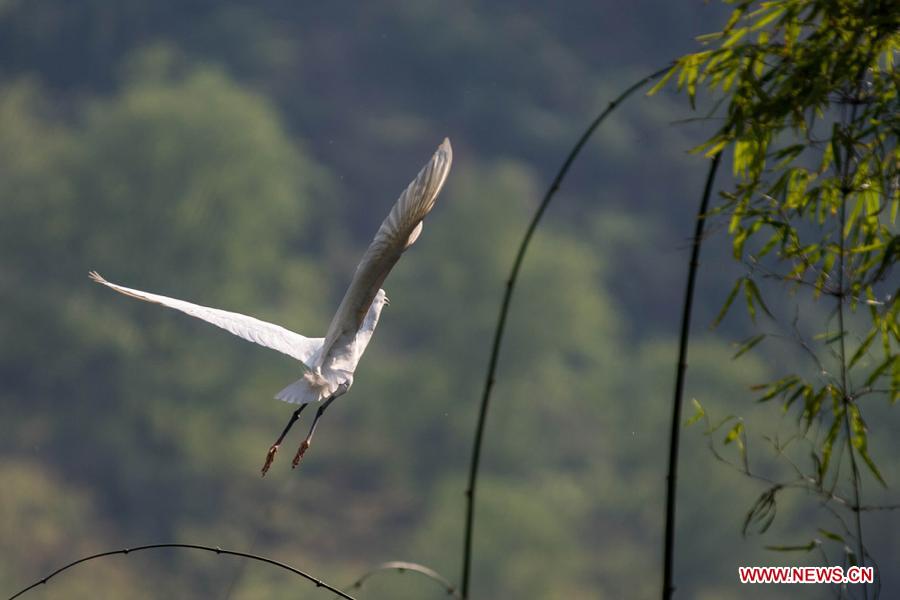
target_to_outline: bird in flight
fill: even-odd
[[[89,273],[90,278],[125,295],[178,310],[224,329],[244,339],[281,352],[298,360],[304,369],[302,377],[279,392],[274,398],[298,405],[278,439],[269,449],[262,470],[263,477],[268,470],[283,439],[309,403],[318,403],[319,407],[306,437],[300,445],[292,464],[296,467],[309,447],[318,422],[330,404],[351,388],[356,367],[371,338],[384,306],[390,303],[381,285],[404,251],[414,243],[422,232],[424,218],[433,207],[451,167],[452,149],[449,140],[445,139],[431,159],[403,192],[380,227],[364,255],[324,337],[308,338],[277,325],[236,313],[194,304],[184,301],[121,286],[107,281],[96,270]]]

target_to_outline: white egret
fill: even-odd
[[[383,308],[388,299],[381,285],[404,251],[414,243],[422,231],[423,220],[432,208],[449,172],[452,160],[452,150],[449,140],[445,139],[428,163],[402,194],[382,224],[359,264],[324,338],[308,338],[279,326],[237,313],[207,307],[110,283],[96,272],[90,272],[91,279],[129,296],[175,309],[213,324],[242,338],[281,352],[298,360],[304,368],[303,376],[279,392],[274,398],[298,405],[277,441],[269,448],[262,471],[263,476],[267,472],[283,439],[308,403],[320,403],[308,434],[301,444],[293,460],[295,468],[310,445],[317,423],[329,405],[351,387],[355,369],[372,336]]]

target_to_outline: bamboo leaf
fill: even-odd
[[[834,123],[832,129],[831,144],[830,142],[832,156],[835,166],[836,172],[840,173],[842,170],[842,157],[839,146],[841,138],[840,131],[840,127],[838,123]]]
[[[697,35],[694,39],[701,43],[705,43],[719,39],[723,36],[723,32],[712,32],[712,33]]]
[[[734,144],[733,155],[733,175],[736,177],[746,173],[749,164],[751,159],[750,154],[750,146],[749,142],[743,139],[737,139]]]
[[[672,77],[679,68],[680,65],[677,63],[672,66],[654,86],[647,92],[646,96],[652,96],[656,94],[659,90],[663,88],[666,84]]]
[[[756,401],[761,403],[765,402],[788,390],[801,382],[799,377],[792,375],[778,380],[767,386],[768,392]]]
[[[765,256],[780,242],[784,243],[784,232],[783,228],[778,228],[772,235],[770,238],[759,251],[756,255],[758,259]]]
[[[857,452],[867,465],[872,473],[881,484],[882,486],[887,487],[887,485],[875,463],[868,454],[867,441],[867,429],[860,413],[858,406],[852,403],[848,405],[851,422],[852,438],[852,443]]]
[[[896,261],[895,256],[900,254],[900,235],[894,235],[888,243],[881,258],[881,263],[876,273],[873,278],[873,281],[877,281],[881,279],[890,267],[892,267]]]
[[[720,48],[729,48],[733,46],[739,42],[750,30],[748,27],[744,27],[737,29],[733,30],[730,36],[721,44]]]
[[[719,135],[718,134],[687,151],[690,154],[695,154],[706,151],[710,148],[717,146],[724,147],[728,140],[727,136]],[[711,156],[715,154],[715,152],[706,155]]]
[[[704,433],[708,435],[714,433],[727,423],[737,418],[736,416],[732,415],[728,415],[715,424],[710,424],[707,429]]]
[[[824,397],[831,389],[831,385],[826,385],[820,389],[817,393],[811,395],[805,398],[805,404],[804,411],[802,416],[806,418],[806,426],[807,430],[811,426],[813,419],[819,414]]]
[[[735,283],[725,302],[711,325],[712,328],[716,328],[725,317],[742,285],[743,279],[745,278],[739,278]]]
[[[783,408],[784,412],[786,412],[797,398],[798,398],[802,395],[809,396],[812,392],[812,388],[808,385],[801,385],[786,399]]]
[[[839,433],[843,415],[843,409],[839,414],[834,416],[833,422],[823,443],[821,463],[820,463],[818,476],[820,481],[823,480],[827,472],[831,457],[833,445]]]
[[[761,334],[754,336],[742,344],[737,352],[732,356],[732,361],[738,358],[750,350],[762,341],[766,336],[765,334]]]
[[[755,323],[756,311],[757,304],[764,312],[768,317],[773,318],[772,314],[763,300],[760,292],[755,282],[750,277],[745,277],[743,280],[748,313],[751,318]]]
[[[746,536],[751,524],[755,523],[759,523],[758,532],[762,533],[770,526],[774,519],[777,511],[776,495],[782,486],[777,484],[760,494],[745,516],[744,522],[742,528],[742,535]]]
[[[841,542],[845,542],[844,538],[840,535],[824,529],[822,528],[818,528],[819,532],[826,537],[832,540]]]
[[[840,340],[846,333],[846,331],[842,331],[838,332],[824,332],[813,336],[813,340],[822,341],[822,344],[829,345]]]
[[[763,300],[760,292],[755,282],[752,279],[748,278],[746,280],[746,285],[749,289],[749,291],[766,314],[769,318],[774,318],[772,314]]]
[[[782,15],[785,11],[785,6],[777,6],[776,8],[756,21],[751,28],[752,32],[758,30],[764,27]]]
[[[744,7],[739,7],[733,10],[723,30],[720,35],[731,30],[738,21],[743,15],[745,11]]]
[[[704,156],[708,158],[712,158],[721,151],[727,145],[728,141],[727,139],[722,139],[705,152]]]
[[[866,450],[859,450],[858,452],[872,473],[883,487],[888,487],[886,483],[879,470],[871,458]]]
[[[845,238],[849,237],[851,231],[864,205],[864,196],[858,193],[856,200],[849,216],[848,217],[843,230],[843,237]]]
[[[876,381],[883,374],[896,363],[900,363],[900,356],[896,355],[890,355],[878,366],[871,372],[865,382],[865,386],[872,386]]]
[[[875,339],[875,337],[878,332],[878,328],[872,328],[866,337],[851,358],[847,366],[848,370],[853,368],[856,363],[864,356]]]
[[[756,308],[754,304],[754,295],[749,284],[750,279],[745,277],[744,282],[745,299],[747,306],[747,310],[752,322],[755,322],[756,314]]]
[[[704,417],[706,413],[701,404],[696,398],[692,398],[692,402],[695,408],[695,412],[684,424],[686,427],[692,425],[697,422]]]
[[[742,435],[744,430],[744,424],[742,420],[740,420],[727,432],[722,444],[727,445],[733,442],[736,444],[743,455],[745,448]]]
[[[796,545],[792,546],[788,545],[769,545],[765,546],[765,549],[778,552],[809,552],[815,549],[817,545],[814,539],[807,544],[803,545]]]

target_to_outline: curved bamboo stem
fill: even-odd
[[[331,592],[346,600],[355,600],[352,596],[329,584],[307,573],[285,563],[266,557],[254,554],[197,544],[179,543],[162,543],[158,544],[151,544],[98,553],[77,559],[59,568],[11,596],[8,600],[13,600],[23,595],[29,591],[47,582],[57,575],[78,565],[101,558],[116,555],[127,555],[132,553],[154,549],[174,548],[199,550],[211,552],[220,555],[227,555],[245,558],[272,565],[295,574],[314,584],[318,588],[322,588]]]
[[[624,91],[599,114],[584,132],[569,153],[544,196],[529,225],[519,246],[506,286],[494,335],[473,444],[466,497],[467,505],[466,509],[461,591],[463,599],[468,598],[470,581],[474,519],[474,509],[476,486],[480,462],[482,442],[491,393],[495,380],[495,374],[509,307],[514,289],[525,254],[538,224],[560,185],[582,148],[597,128],[615,108],[637,90],[669,70],[670,65],[639,80]]]
[[[672,412],[667,478],[662,597],[666,600],[671,599],[675,589],[673,576],[677,471],[684,383],[687,366],[687,354],[690,332],[690,326],[696,277],[699,266],[699,256],[705,225],[705,220],[714,180],[721,160],[721,151],[711,161],[700,205],[697,212],[683,308]]]

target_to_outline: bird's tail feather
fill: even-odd
[[[330,394],[333,390],[329,389],[329,382],[319,374],[314,371],[308,371],[303,377],[286,387],[277,394],[275,398],[291,404],[304,404],[312,402],[318,402],[324,397]]]

